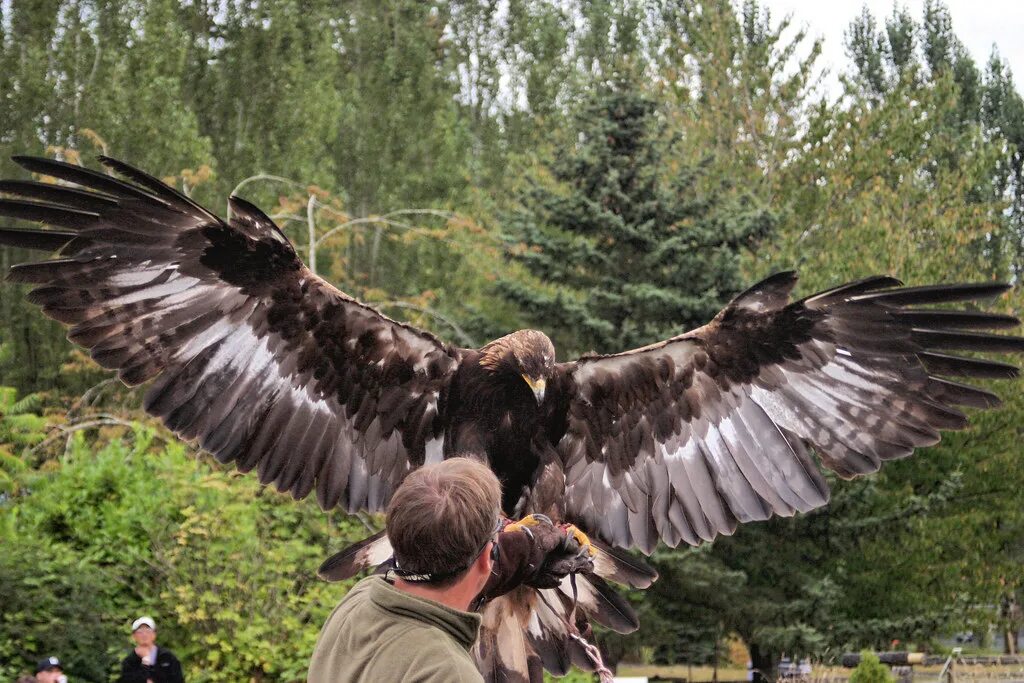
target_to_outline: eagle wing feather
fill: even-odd
[[[122,162],[102,157],[103,164],[123,178],[48,159],[15,157],[19,165],[60,182],[6,181],[0,186],[0,215],[46,223],[57,230],[0,230],[0,243],[59,251],[60,258],[13,267],[9,278],[38,285],[29,296],[50,316],[70,326],[69,339],[88,348],[93,358],[131,386],[155,379],[145,397],[145,408],[182,437],[193,439],[223,462],[233,462],[242,471],[256,470],[260,480],[301,499],[314,491],[322,507],[380,510],[407,470],[423,463],[428,448],[437,453],[443,432],[438,415],[438,395],[457,367],[457,353],[427,333],[388,318],[331,286],[304,267],[290,242],[269,217],[243,199],[231,197],[232,219],[227,223],[162,182]]]
[[[844,479],[876,471],[882,463],[938,442],[941,430],[965,428],[968,420],[957,406],[992,407],[1000,402],[993,393],[938,376],[1015,377],[1016,367],[994,361],[941,354],[935,350],[1024,352],[1024,339],[963,330],[1004,329],[1018,324],[1014,317],[982,312],[906,307],[990,298],[1006,290],[1003,284],[980,284],[907,287],[889,277],[871,277],[788,303],[796,275],[783,272],[760,282],[736,298],[706,326],[665,341],[622,354],[586,357],[562,366],[557,386],[564,411],[564,431],[556,445],[565,468],[567,514],[611,544],[652,552],[657,542],[694,545],[734,531],[738,523],[809,511],[827,503],[830,491],[811,453]]]

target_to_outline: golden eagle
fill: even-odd
[[[1016,326],[1016,318],[978,311],[920,307],[996,296],[1007,287],[992,283],[904,287],[892,277],[875,276],[789,302],[796,275],[777,273],[737,296],[707,325],[640,349],[558,363],[552,343],[541,331],[520,330],[477,349],[457,348],[353,299],[306,269],[282,231],[259,208],[232,196],[230,221],[224,221],[169,186],[121,161],[100,157],[109,174],[47,159],[14,157],[18,165],[61,183],[0,182],[0,215],[47,224],[50,229],[2,229],[2,243],[56,251],[58,258],[12,267],[10,279],[39,285],[28,296],[49,316],[70,326],[69,337],[130,386],[151,381],[144,407],[182,437],[299,499],[315,492],[321,507],[378,511],[410,469],[459,453],[484,458],[503,482],[503,511],[512,517],[534,512],[573,522],[608,545],[651,552],[658,542],[694,545],[734,531],[738,523],[811,510],[827,503],[829,489],[811,453],[843,478],[874,472],[883,463],[939,441],[939,430],[964,428],[968,420],[957,406],[988,408],[1000,403],[995,394],[945,378],[1009,378],[1018,374],[1013,366],[944,351],[1024,351],[1024,339],[976,331]],[[590,662],[566,632],[572,604],[569,586],[544,592],[520,589],[487,605],[478,657],[485,675],[493,680],[536,677],[539,664],[556,673]],[[594,573],[577,578],[581,614],[622,632],[636,628],[635,614],[601,577],[643,588],[655,576],[627,555],[600,543]],[[324,566],[326,575],[347,573],[386,557],[386,539],[375,538]]]

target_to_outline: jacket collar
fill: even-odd
[[[419,621],[438,628],[448,634],[466,650],[470,650],[475,642],[481,621],[480,614],[460,611],[439,603],[403,592],[395,587],[382,576],[373,576],[366,580],[371,581],[370,592],[371,601],[385,611]]]

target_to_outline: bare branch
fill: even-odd
[[[315,275],[317,274],[316,257],[316,249],[317,241],[315,231],[314,212],[317,202],[315,195],[310,194],[307,206],[308,244],[308,249],[309,269]]]
[[[455,246],[460,246],[457,241],[438,236],[431,231],[405,221],[395,220],[395,217],[405,215],[427,215],[439,217],[450,220],[458,216],[456,212],[434,209],[401,209],[377,216],[369,216],[353,219],[331,207],[317,202],[321,208],[346,220],[320,236],[316,241],[318,245],[322,244],[336,233],[340,231],[365,224],[382,225],[408,231]],[[482,234],[507,252],[508,246],[500,237],[486,233]]]
[[[320,237],[316,240],[317,244],[321,244],[336,233],[340,231],[365,224],[380,225],[384,225],[418,234],[450,244],[454,246],[458,246],[458,242],[447,238],[439,237],[429,230],[407,223],[386,218],[383,216],[374,216],[350,220],[336,226]]]
[[[295,214],[283,213],[277,213],[269,216],[271,219],[276,221],[282,219],[286,221],[296,221],[305,222],[306,218],[300,215]]]
[[[116,376],[104,379],[84,392],[80,398],[74,402],[67,412],[65,417],[69,418],[80,409],[93,405],[104,388],[117,381]]]
[[[300,188],[305,189],[305,186],[298,182],[291,179],[270,174],[260,173],[247,177],[238,183],[231,192],[229,196],[237,196],[243,187],[248,184],[259,181],[277,182]],[[231,212],[230,203],[228,203],[227,210],[227,219],[231,220]]]
[[[32,456],[59,439],[66,438],[65,455],[69,451],[72,436],[75,432],[105,426],[121,426],[132,430],[138,424],[110,414],[100,413],[69,424],[59,424],[51,426],[52,434],[25,452],[25,456]],[[157,432],[154,437],[163,441],[167,441],[166,437]]]

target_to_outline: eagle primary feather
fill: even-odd
[[[222,462],[234,462],[241,471],[256,469],[260,480],[301,498],[315,490],[322,506],[380,510],[406,471],[421,464],[443,430],[438,417],[438,395],[457,365],[452,351],[428,334],[388,319],[340,292],[304,268],[287,239],[270,219],[244,200],[232,198],[233,219],[226,224],[173,189],[120,162],[104,159],[104,163],[142,185],[136,186],[68,163],[18,157],[14,160],[29,169],[86,188],[81,190],[59,185],[7,182],[1,190],[25,199],[0,199],[0,213],[47,222],[74,232],[9,231],[0,238],[26,246],[63,246],[60,259],[13,267],[11,280],[41,284],[29,296],[50,316],[71,326],[69,338],[88,347],[93,358],[132,386],[155,378],[144,406],[184,438],[194,438]]]
[[[22,167],[60,182],[0,181],[0,216],[45,223],[48,229],[0,229],[0,243],[58,252],[56,259],[12,267],[10,279],[39,285],[28,295],[49,316],[70,326],[69,337],[129,385],[152,381],[144,406],[175,432],[298,499],[315,492],[322,507],[380,511],[409,469],[459,453],[486,459],[502,481],[505,514],[537,512],[572,521],[608,544],[651,552],[658,542],[696,544],[733,531],[738,523],[811,510],[827,502],[829,491],[812,454],[844,478],[876,471],[882,463],[938,441],[940,430],[965,427],[961,406],[987,408],[999,404],[995,394],[949,379],[1015,377],[1015,366],[951,353],[958,351],[1020,352],[1024,340],[983,332],[1016,326],[1016,318],[979,311],[920,307],[990,298],[1005,290],[999,283],[905,287],[890,277],[870,277],[789,303],[796,275],[776,273],[739,295],[706,326],[636,350],[555,364],[552,342],[540,331],[521,330],[476,350],[456,348],[353,299],[308,271],[274,221],[243,199],[231,197],[232,218],[226,223],[173,188],[120,161],[100,158],[112,175],[53,160],[15,156]],[[540,593],[522,588],[487,605],[478,657],[482,669],[494,678],[536,680],[540,665],[556,672],[587,662],[567,632],[570,596],[564,588]],[[643,588],[656,577],[645,565],[599,542],[595,574],[580,576],[577,619],[592,619],[624,632],[636,627],[635,614],[601,577]],[[379,561],[387,549],[386,538],[375,538],[324,563],[323,574],[339,579]]]

